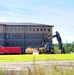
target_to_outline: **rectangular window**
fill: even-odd
[[[37,31],[39,31],[39,28],[37,28]]]
[[[24,31],[24,28],[22,28],[22,31]]]
[[[33,31],[31,30],[33,29],[29,28],[30,31]]]
[[[17,38],[16,34],[14,37]]]
[[[27,39],[28,38],[28,34],[25,34],[25,38]]]
[[[7,47],[9,44],[9,42],[6,42]]]
[[[35,31],[35,28],[33,28],[33,31]]]
[[[26,31],[28,31],[28,28],[26,28]]]
[[[13,44],[13,42],[10,42],[10,44]]]
[[[20,38],[20,35],[18,35],[18,38]]]
[[[30,38],[32,38],[30,34],[29,37]]]
[[[40,30],[42,31],[42,27]]]
[[[20,42],[18,42],[17,45],[20,45]]]
[[[12,28],[10,28],[10,31],[12,31]]]
[[[46,31],[46,28],[44,28],[44,31]]]
[[[16,31],[16,28],[14,28],[14,31]]]
[[[24,35],[20,36],[23,38],[24,38]]]
[[[20,31],[20,28],[18,28],[18,31]]]
[[[48,31],[50,31],[50,28],[48,28]]]
[[[8,35],[6,35],[6,38],[8,38]]]
[[[8,28],[6,28],[6,31],[8,31]]]
[[[20,42],[22,43],[23,46],[24,44],[24,42]]]
[[[12,35],[10,35],[10,38],[12,38]]]

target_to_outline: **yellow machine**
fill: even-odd
[[[26,48],[26,52],[25,53],[29,54],[33,54],[34,51],[38,51],[38,48],[34,48],[28,47],[30,48]]]
[[[33,52],[45,53],[46,52],[46,48],[44,47],[38,48],[40,49],[36,48],[34,48],[28,47],[30,48],[26,48],[26,52],[25,53],[29,54],[33,54]]]
[[[44,47],[40,47],[39,50],[40,53],[45,53],[46,52],[46,48]]]

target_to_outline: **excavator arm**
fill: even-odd
[[[45,44],[50,42],[48,41],[56,37],[57,40],[59,44],[59,48],[61,51],[61,53],[64,53],[63,48],[64,50],[62,40],[60,36],[59,31],[58,33],[57,30],[55,35],[50,35],[43,39],[42,41],[42,45],[46,45]]]
[[[62,49],[63,47],[62,39],[61,39],[60,35],[56,30],[56,34],[55,37],[56,37],[59,44],[59,49]]]

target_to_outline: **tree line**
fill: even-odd
[[[64,49],[65,47],[65,52],[68,53],[74,53],[74,41],[73,43],[69,43],[65,44]]]
[[[74,53],[74,42],[70,43],[67,43],[63,45],[65,52],[66,53]],[[59,50],[60,52],[58,44],[54,44],[55,51],[56,49],[59,53]]]

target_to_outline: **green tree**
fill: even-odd
[[[74,42],[70,44],[66,44],[65,46],[65,50],[67,54],[68,53],[74,52]]]
[[[72,44],[72,52],[74,52],[74,41]]]

